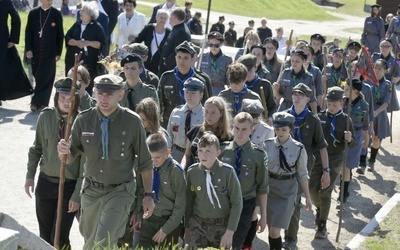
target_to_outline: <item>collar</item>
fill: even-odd
[[[117,109],[107,118],[110,118],[110,122],[111,121],[115,120],[117,116],[118,116],[122,109],[121,106],[118,105]],[[96,113],[99,120],[100,120],[104,117],[105,117],[101,112],[98,107],[95,107]]]
[[[202,104],[200,102],[195,108],[191,109],[191,111],[192,111],[194,115],[200,114],[203,108]],[[183,106],[183,108],[185,112],[189,110],[190,110],[188,106],[187,103]]]
[[[292,78],[293,76],[297,78],[301,78],[305,73],[305,70],[303,66],[300,71],[298,73],[294,73],[294,71],[292,68],[291,73]]]
[[[251,142],[249,139],[244,145],[240,146],[234,141],[233,142],[233,146],[235,150],[239,147],[241,147],[243,152],[245,152],[249,150],[251,146]]]
[[[167,6],[165,2],[162,7],[162,9],[168,10],[170,12],[175,8],[177,7],[176,4],[175,4],[169,8]]]
[[[46,11],[50,9],[51,7],[50,5],[50,7],[46,9],[41,6],[40,8],[44,11]]]
[[[137,83],[134,87],[130,87],[127,81],[125,81],[125,91],[129,90],[130,89],[131,89],[136,92],[140,89],[142,88],[143,84],[140,78],[138,78],[138,82]]]
[[[220,48],[220,51],[215,55],[213,55],[210,51],[210,55],[211,59],[216,60],[222,55],[222,51]]]
[[[210,169],[209,169],[211,173],[215,173],[218,169],[218,168],[222,166],[222,162],[217,159],[216,159],[214,163]],[[200,163],[201,170],[204,172],[204,171],[208,169],[205,167]]]
[[[277,147],[281,146],[286,149],[293,143],[293,140],[290,134],[289,137],[283,144],[280,144],[280,142],[278,138],[279,137],[276,137],[274,138],[275,148],[279,148]]]
[[[160,167],[158,167],[159,170],[163,170],[163,171],[167,170],[170,165],[172,164],[173,160],[172,156],[170,154],[169,156],[165,161]]]

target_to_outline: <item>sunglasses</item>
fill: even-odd
[[[221,45],[222,44],[217,44],[209,43],[208,46],[211,47],[219,48]]]

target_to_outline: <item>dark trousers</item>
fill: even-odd
[[[57,213],[58,189],[59,184],[51,182],[43,178],[39,177],[35,191],[36,201],[36,213],[39,225],[40,237],[50,244],[54,246],[55,229]],[[68,213],[68,207],[69,201],[75,189],[76,181],[65,182],[64,189],[63,207],[60,234],[60,249],[70,249],[70,244],[69,235],[75,215],[75,213]]]
[[[243,200],[243,207],[239,221],[237,228],[233,236],[232,248],[235,249],[242,249],[242,247],[243,243],[246,238],[249,229],[251,225],[252,217],[254,211],[256,206],[256,198],[252,198],[247,200]]]
[[[32,71],[35,79],[35,83],[34,94],[32,98],[31,103],[39,107],[42,106],[48,106],[55,78],[56,64],[55,57],[50,58],[38,60],[39,61],[32,61]]]

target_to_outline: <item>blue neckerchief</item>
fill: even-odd
[[[140,78],[145,75],[146,71],[145,67],[143,65],[143,68],[140,74],[139,75]]]
[[[104,117],[103,116],[101,125],[102,137],[102,152],[103,154],[102,159],[108,160],[108,124],[110,120],[108,117]]]
[[[194,75],[194,70],[191,66],[189,72],[183,80],[181,77],[181,75],[179,71],[177,65],[174,69],[174,75],[176,80],[178,84],[179,94],[179,96],[183,105],[184,104],[186,103],[184,96],[183,84],[186,80]]]
[[[257,73],[256,72],[255,77],[251,82],[246,82],[246,84],[247,88],[252,89],[258,81],[260,79]]]
[[[296,113],[294,109],[294,108],[293,104],[292,107],[290,109],[290,114],[291,114],[295,117],[294,128],[292,132],[295,139],[296,140],[300,142],[302,142],[302,138],[300,128],[300,124],[301,122],[309,113],[308,105],[307,104],[305,108],[298,116]]]
[[[152,188],[154,192],[156,200],[159,201],[159,193],[160,181],[159,170],[161,169],[161,165],[160,167],[154,167],[153,165],[153,184]],[[171,157],[167,166],[168,168],[171,165],[173,160],[172,157]]]
[[[378,19],[379,18],[373,18],[373,23],[375,27],[375,30],[378,31],[379,31],[379,27],[378,24],[379,26]]]
[[[336,140],[335,135],[335,134],[336,120],[337,116],[341,115],[343,112],[343,110],[341,110],[336,114],[334,115],[328,112],[328,114],[329,114],[333,116],[331,121],[330,130],[330,134],[334,142]]]
[[[236,158],[236,162],[234,166],[235,171],[237,175],[239,181],[240,181],[241,165],[241,157],[242,147],[238,146],[235,151],[236,151],[235,154]]]
[[[241,104],[240,97],[244,95],[248,90],[246,86],[241,90],[241,91],[237,93],[232,91],[232,94],[233,92],[235,98],[234,103],[234,109],[235,115],[239,113],[241,109]]]

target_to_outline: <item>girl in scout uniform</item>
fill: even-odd
[[[375,4],[371,6],[371,16],[365,19],[363,32],[361,36],[361,44],[364,45],[369,48],[369,52],[371,53],[378,52],[379,50],[379,44],[382,39],[385,38],[385,31],[384,22],[380,15],[380,10],[381,6],[379,4]]]
[[[272,83],[276,81],[277,80],[280,73],[281,65],[282,62],[278,57],[276,52],[279,47],[279,42],[272,38],[267,38],[263,43],[266,49],[265,56],[264,64],[266,68],[270,73],[270,78],[266,80],[268,80]]]
[[[253,55],[257,57],[256,70],[256,72],[260,78],[268,80],[271,78],[270,73],[263,63],[263,62],[265,59],[266,49],[264,45],[260,44],[255,44],[257,45],[252,45],[250,52]]]
[[[306,150],[302,144],[291,138],[290,133],[294,125],[294,116],[285,112],[278,112],[273,115],[273,125],[275,129],[276,137],[266,141],[264,146],[268,156],[269,184],[269,191],[267,203],[267,223],[269,230],[269,241],[270,249],[282,249],[281,229],[288,229],[290,220],[294,210],[298,189],[298,181],[300,182],[306,198],[306,206],[307,210],[311,210],[312,206],[308,185],[307,156]]]
[[[393,14],[389,13],[386,17],[386,19],[388,27],[386,34],[386,37],[392,40],[392,44],[397,44],[397,39],[399,39],[400,41],[400,17],[399,15],[395,16],[393,16]],[[399,13],[400,8],[400,4],[398,7],[397,13]],[[389,21],[390,18],[390,14],[391,14],[391,21]],[[385,25],[386,27],[386,24]]]
[[[208,99],[205,103],[204,108],[204,120],[203,124],[193,127],[186,135],[187,138],[185,154],[182,159],[181,163],[185,170],[191,165],[196,162],[198,162],[198,141],[203,135],[205,131],[211,131],[218,138],[221,143],[227,141],[232,141],[231,126],[231,116],[227,109],[228,105],[222,97],[213,96]]]
[[[323,101],[323,92],[322,75],[321,71],[318,67],[314,65],[313,61],[314,53],[315,55],[314,50],[312,46],[308,45],[304,45],[301,49],[307,55],[307,59],[304,66],[307,71],[313,75],[315,84],[316,95],[317,99],[317,103],[319,107],[322,107]]]
[[[301,50],[295,50],[291,55],[291,66],[285,69],[283,73],[282,78],[280,82],[275,82],[273,85],[274,90],[274,94],[277,99],[284,98],[277,111],[282,111],[288,109],[292,106],[292,91],[293,87],[300,83],[304,83],[312,89],[312,93],[309,104],[313,112],[317,114],[317,108],[315,82],[313,77],[311,73],[307,72],[305,68],[304,69],[304,64],[307,59],[307,55]]]
[[[172,139],[172,156],[176,161],[181,162],[185,152],[185,148],[187,139],[186,134],[195,126],[202,124],[204,120],[204,109],[201,103],[203,97],[204,87],[204,83],[196,78],[189,78],[184,82],[183,86],[184,92],[185,104],[177,107],[172,111],[169,120],[167,130],[170,135]]]
[[[349,187],[351,175],[351,170],[358,167],[359,157],[363,145],[368,146],[368,140],[364,141],[364,138],[369,138],[369,104],[365,100],[365,98],[361,91],[362,91],[363,83],[358,79],[352,79],[352,90],[350,87],[349,83],[346,84],[344,90],[345,102],[343,112],[347,113],[347,111],[350,107],[350,117],[353,123],[355,134],[356,142],[354,146],[348,148],[346,159],[346,167],[342,177],[342,182],[344,179],[344,193],[343,202],[346,203],[349,196]],[[340,197],[337,199],[340,200]]]
[[[391,135],[391,129],[390,131],[389,121],[386,108],[390,105],[391,101],[391,90],[392,92],[391,83],[385,77],[385,73],[387,72],[388,66],[387,62],[382,59],[378,59],[374,65],[374,70],[377,77],[379,81],[379,85],[373,85],[374,115],[374,132],[375,134],[372,140],[370,157],[368,161],[369,171],[374,171],[374,166],[375,160],[379,149],[381,140]]]
[[[329,88],[334,86],[338,86],[342,88],[344,88],[345,84],[345,78],[346,80],[348,76],[347,73],[347,69],[343,61],[344,55],[344,51],[340,48],[335,48],[332,53],[332,57],[333,63],[327,65],[325,70],[326,72],[326,79],[324,75],[323,77],[323,81],[326,81],[326,88]]]
[[[251,46],[256,44],[260,44],[261,42],[261,41],[256,31],[252,30],[250,30],[245,37],[244,40],[243,48],[240,48],[235,56],[235,62],[240,56],[250,53]]]

